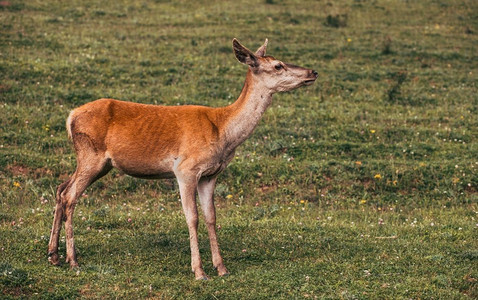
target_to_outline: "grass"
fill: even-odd
[[[477,82],[478,16],[474,1],[310,1],[278,0],[270,1],[116,1],[107,4],[100,1],[12,1],[0,3],[0,254],[0,294],[2,298],[162,298],[227,299],[231,298],[408,299],[472,299],[478,297],[477,189],[478,185],[478,97]],[[220,177],[216,193],[220,244],[231,277],[218,278],[212,268],[206,229],[201,222],[200,247],[206,272],[213,277],[209,282],[196,282],[190,273],[188,236],[175,181],[142,181],[113,172],[88,189],[75,210],[75,236],[81,269],[72,272],[67,265],[52,267],[45,260],[56,187],[74,170],[75,158],[65,130],[65,120],[69,111],[78,105],[104,96],[144,103],[225,106],[239,96],[246,70],[232,55],[231,41],[234,36],[253,50],[269,37],[269,53],[285,61],[316,69],[320,73],[316,85],[277,96],[252,137],[238,149],[234,160]],[[60,253],[64,255],[64,242],[60,242]]]

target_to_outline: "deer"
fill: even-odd
[[[73,215],[78,199],[89,186],[115,168],[122,173],[138,178],[151,179],[176,178],[181,204],[188,228],[191,257],[191,269],[196,279],[209,279],[202,267],[198,243],[198,213],[196,199],[198,195],[208,233],[213,265],[219,276],[229,275],[220,252],[216,231],[216,214],[213,195],[217,178],[235,156],[235,151],[253,132],[267,108],[271,105],[273,93],[289,91],[313,84],[319,76],[314,70],[285,63],[265,54],[268,40],[253,53],[234,38],[232,42],[234,55],[239,62],[248,66],[245,82],[238,98],[232,104],[222,107],[213,107],[194,105],[184,105],[172,106],[143,104],[110,99],[100,99],[85,104],[71,111],[66,122],[68,137],[72,141],[76,155],[76,170],[67,180],[59,185],[56,191],[56,203],[48,250],[48,260],[54,265],[60,265],[58,250],[61,227],[65,222],[66,244],[66,261],[72,269],[78,267],[73,231]]]

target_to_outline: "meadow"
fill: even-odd
[[[0,1],[0,299],[140,299],[478,299],[478,6],[475,0],[426,0],[422,1],[378,0],[302,1],[295,0],[231,1],[169,1],[165,0],[119,1]],[[253,50],[269,39],[268,53],[281,60],[317,70],[320,76],[313,86],[277,95],[251,138],[240,146],[233,161],[219,177],[216,192],[218,236],[225,263],[231,274],[220,278],[213,269],[204,221],[200,220],[200,252],[209,281],[196,281],[191,273],[188,233],[175,180],[149,181],[132,178],[114,171],[91,186],[82,196],[75,210],[75,237],[80,269],[70,270],[67,263],[55,268],[47,262],[47,248],[54,208],[56,187],[74,171],[76,162],[72,146],[67,137],[65,122],[70,110],[86,102],[105,97],[150,104],[223,106],[233,102],[241,91],[247,68],[234,58],[231,42],[234,37]],[[60,254],[65,255],[64,230],[60,237]]]

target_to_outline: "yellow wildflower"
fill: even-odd
[[[16,181],[14,181],[13,184],[14,187],[19,188],[21,187],[20,183]]]
[[[374,175],[374,178],[378,180],[380,180],[382,178],[381,174],[377,173],[378,174]]]
[[[230,194],[229,193],[226,197],[226,199],[230,199],[234,197]]]
[[[360,199],[360,204],[364,204],[368,201],[364,199],[363,199],[361,201]]]
[[[375,129],[371,129],[370,131],[373,135],[376,131]]]

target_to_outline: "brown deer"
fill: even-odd
[[[270,56],[266,56],[267,41],[254,53],[233,39],[233,49],[236,57],[240,62],[249,66],[245,82],[240,95],[235,102],[225,107],[215,108],[189,105],[174,106],[147,105],[108,99],[100,99],[83,105],[73,110],[67,120],[67,129],[69,137],[72,141],[77,155],[77,167],[72,176],[57,187],[56,198],[56,205],[48,252],[50,262],[55,265],[59,265],[58,246],[62,221],[65,221],[66,241],[66,260],[72,268],[78,266],[73,235],[73,214],[77,200],[87,187],[106,174],[114,167],[131,176],[142,178],[177,178],[182,206],[189,231],[192,270],[196,279],[208,279],[202,267],[198,245],[198,215],[196,201],[196,190],[203,210],[209,236],[213,264],[220,276],[228,274],[220,254],[216,233],[216,219],[213,195],[217,176],[224,169],[234,156],[235,149],[249,137],[272,101],[272,95],[277,92],[288,91],[311,84],[317,79],[318,75],[316,71],[285,63]]]

